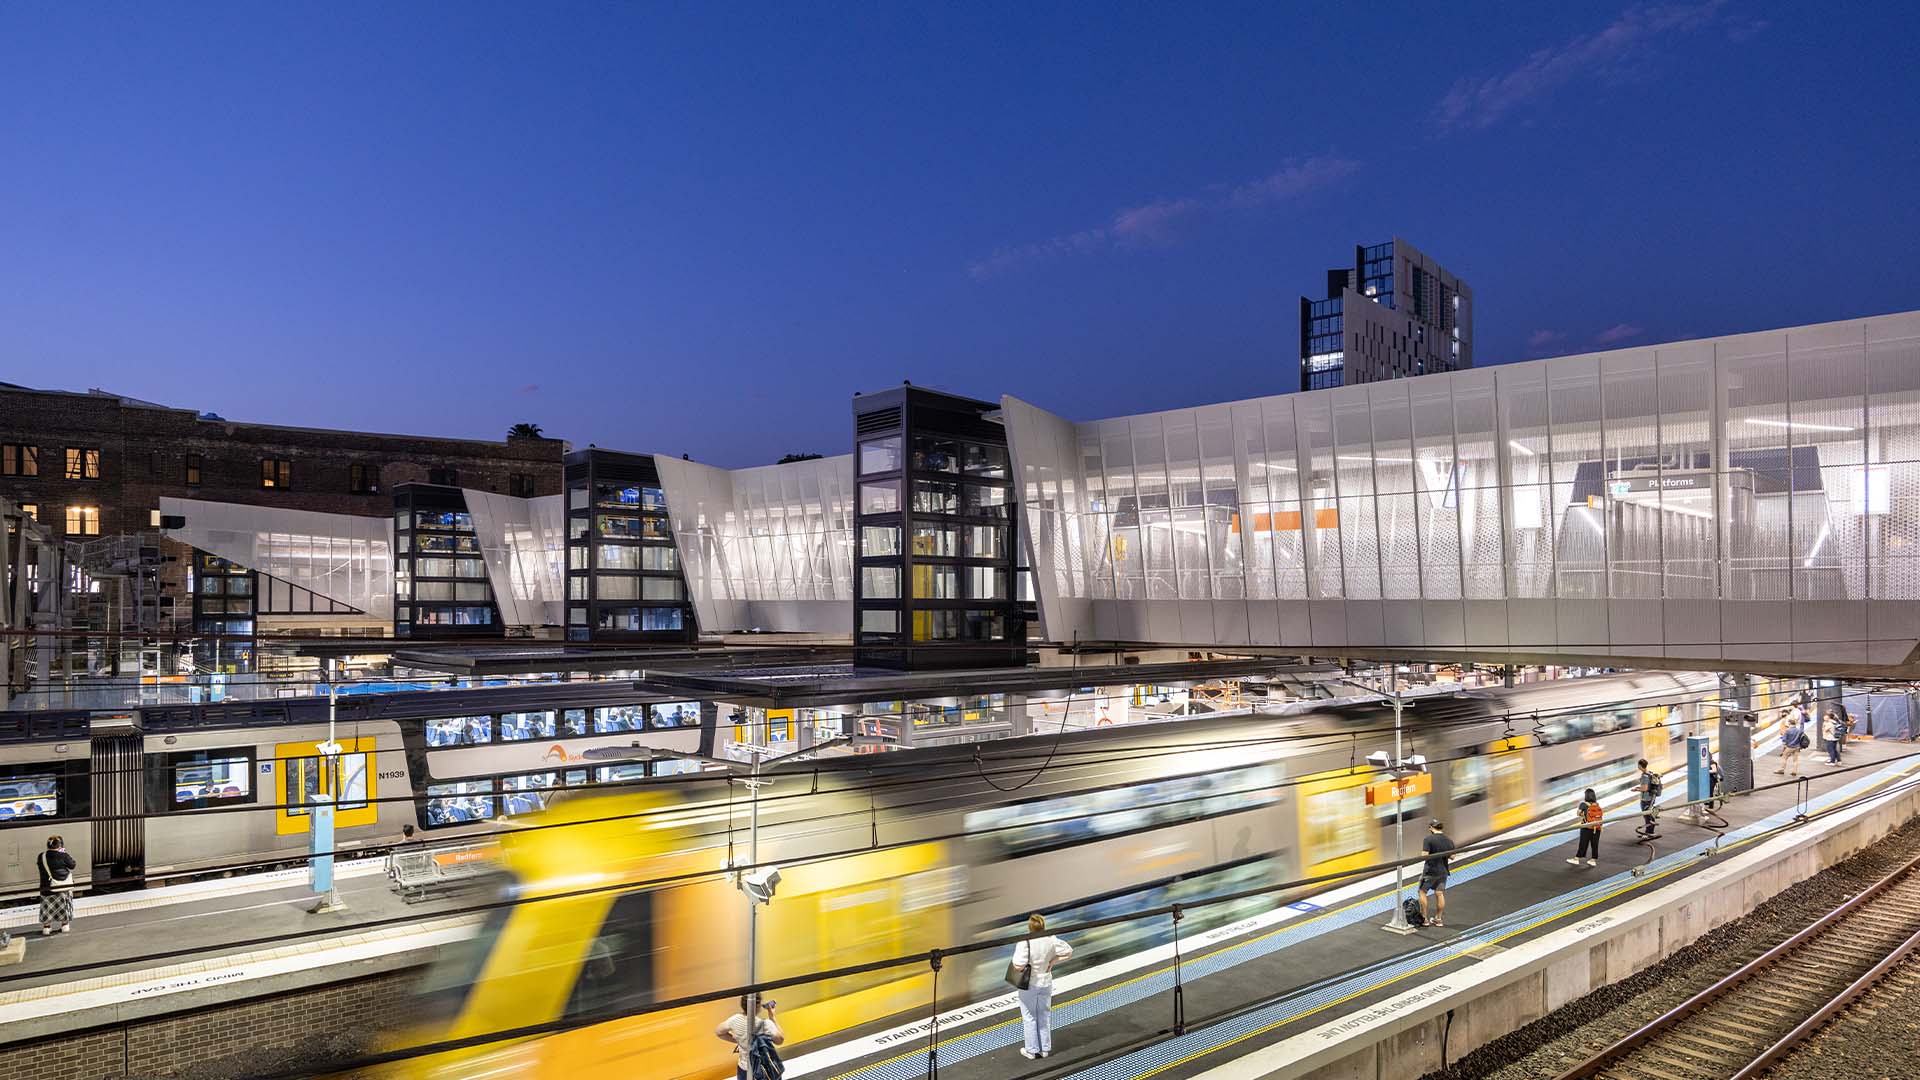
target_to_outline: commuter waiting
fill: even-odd
[[[1578,845],[1575,856],[1566,860],[1568,864],[1577,866],[1583,863],[1590,867],[1597,865],[1597,859],[1603,812],[1594,789],[1587,788],[1581,801],[1576,808],[1576,820],[1580,824]]]
[[[1427,856],[1418,888],[1420,914],[1425,921],[1436,927],[1444,927],[1445,890],[1450,869],[1450,853],[1457,846],[1444,832],[1443,823],[1437,819],[1430,823],[1430,832],[1423,842],[1423,849]],[[1428,901],[1429,892],[1434,896],[1434,907],[1429,912]]]
[[[1016,945],[1010,968],[1017,989],[1023,1024],[1023,1045],[1020,1054],[1028,1060],[1047,1057],[1051,1051],[1050,1011],[1052,991],[1051,972],[1056,963],[1072,957],[1072,948],[1058,937],[1044,935],[1046,920],[1036,912],[1028,920],[1029,937]]]

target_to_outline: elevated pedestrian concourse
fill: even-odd
[[[1179,941],[1179,954],[1167,944],[1081,970],[1064,963],[1054,977],[1051,1056],[1033,1061],[1021,1057],[1022,1023],[1013,993],[952,1007],[932,1018],[821,1038],[791,1048],[786,1076],[822,1080],[904,1080],[928,1077],[931,1049],[942,1080],[1136,1080],[1147,1077],[1249,1080],[1270,1076],[1375,1076],[1374,1066],[1342,1051],[1351,1042],[1528,958],[1579,949],[1580,993],[1588,988],[1586,948],[1609,927],[1681,890],[1719,885],[1698,875],[1725,875],[1739,862],[1782,862],[1795,850],[1832,847],[1821,839],[1855,815],[1888,806],[1920,789],[1920,754],[1910,742],[1865,742],[1848,747],[1843,766],[1812,763],[1800,783],[1774,774],[1773,738],[1756,762],[1760,789],[1726,799],[1703,824],[1692,824],[1681,773],[1667,775],[1658,840],[1640,843],[1638,799],[1630,790],[1608,800],[1598,867],[1569,866],[1576,840],[1569,811],[1463,848],[1453,862],[1444,927],[1427,926],[1405,935],[1384,930],[1395,905],[1394,876],[1387,873],[1325,887],[1300,900]],[[1734,883],[1732,918],[1766,898]],[[1593,986],[1622,977],[1640,964],[1623,951],[1620,970],[1591,973]],[[1406,871],[1407,897],[1420,874],[1417,862]],[[1419,837],[1409,831],[1407,848],[1417,856]],[[1382,1048],[1378,1076],[1388,1076]]]

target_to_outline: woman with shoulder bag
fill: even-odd
[[[1023,1039],[1022,1056],[1028,1059],[1047,1057],[1051,1051],[1050,1007],[1051,1003],[1051,970],[1056,963],[1072,956],[1071,946],[1059,938],[1045,935],[1045,919],[1036,913],[1028,919],[1029,937],[1016,945],[1008,977],[1017,988],[1023,1023]]]
[[[55,835],[48,838],[46,849],[37,860],[39,873],[39,915],[43,935],[52,935],[56,921],[60,933],[70,932],[73,909],[72,894],[75,884],[73,875],[77,865],[76,860],[65,850],[62,837]]]

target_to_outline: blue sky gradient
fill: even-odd
[[[1007,391],[1078,419],[1279,392],[1297,385],[1297,301],[1357,244],[1402,234],[1474,285],[1480,364],[1920,307],[1920,82],[1909,54],[1920,20],[1913,6],[1856,8],[1706,1],[1653,7],[1428,5],[898,5],[433,4],[7,6],[0,26],[0,381],[118,392],[256,421],[495,438],[523,418],[570,440],[747,466],[793,451],[844,452],[850,441],[849,396],[905,379],[989,398]]]

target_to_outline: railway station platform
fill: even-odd
[[[1357,881],[1183,941],[1180,971],[1186,1022],[1183,1035],[1173,1032],[1174,959],[1168,946],[1080,971],[1069,961],[1055,977],[1052,1055],[1035,1061],[1021,1057],[1021,1019],[1012,993],[948,1010],[938,1019],[938,1075],[944,1080],[1141,1080],[1146,1077],[1245,1080],[1267,1077],[1415,1078],[1597,986],[1622,978],[1712,928],[1691,908],[1685,926],[1670,925],[1681,893],[1722,892],[1712,926],[1735,918],[1793,881],[1745,877],[1800,854],[1802,878],[1852,852],[1840,840],[1854,814],[1912,815],[1920,801],[1920,743],[1850,744],[1842,767],[1828,767],[1819,754],[1802,754],[1806,784],[1776,786],[1770,745],[1754,764],[1763,789],[1728,800],[1719,811],[1727,827],[1709,830],[1665,813],[1655,845],[1637,843],[1638,797],[1629,792],[1610,799],[1598,867],[1568,866],[1576,834],[1527,826],[1503,836],[1513,844],[1455,858],[1444,927],[1425,927],[1408,936],[1384,931],[1396,898],[1392,873]],[[786,1076],[811,1080],[918,1080],[929,1075],[929,1019],[906,1025],[869,1028],[790,1047]],[[1467,1020],[1466,1004],[1481,980],[1506,979],[1516,970],[1537,981],[1523,989],[1545,1007],[1510,1001]],[[1669,773],[1663,806],[1684,800],[1684,784]],[[1421,834],[1408,831],[1407,850],[1417,853]],[[1845,843],[1865,843],[1859,821]],[[1406,874],[1409,897],[1419,867]],[[1551,968],[1558,956],[1574,967]]]
[[[0,908],[0,926],[26,943],[23,961],[0,967],[0,1045],[11,1045],[84,1028],[120,1023],[418,967],[438,946],[467,935],[478,917],[437,914],[475,901],[473,896],[441,896],[407,904],[391,886],[383,859],[342,860],[334,876],[345,910],[312,914],[315,897],[303,868],[185,883],[141,891],[78,896],[71,933],[41,936],[34,904]]]

